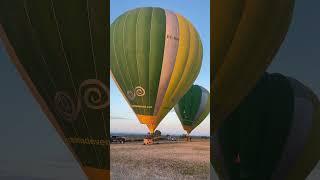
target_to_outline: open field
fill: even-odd
[[[205,140],[197,139],[192,142],[176,141],[178,142],[160,141],[160,144],[148,145],[142,145],[142,142],[135,142],[123,144],[111,144],[111,179],[162,179],[160,180],[169,179],[209,179],[210,169],[210,144],[209,140]]]
[[[210,145],[209,140],[198,139],[191,142],[185,142],[181,141],[175,142],[162,141],[158,144],[146,146],[142,145],[141,141],[122,144],[111,144],[111,150],[110,154],[111,158],[111,179],[130,179],[134,180],[162,179],[160,180],[173,179],[179,180],[182,179],[209,179],[210,169],[209,170],[210,152]],[[316,180],[320,179],[320,161],[308,177],[307,180]],[[213,177],[217,179],[215,174]]]

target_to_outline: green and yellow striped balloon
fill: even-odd
[[[185,94],[174,108],[178,116],[185,131],[189,134],[190,134],[193,129],[194,129],[206,118],[210,111],[210,94],[206,89],[202,87],[197,85],[193,85],[186,94]]]
[[[177,102],[188,90],[192,85],[200,70],[202,59],[202,44],[198,33],[191,23],[186,19],[180,15],[164,9],[158,8],[147,7],[143,8],[139,8],[126,12],[120,16],[112,23],[110,31],[110,66],[112,76],[118,87],[142,124],[146,124],[152,133],[164,117]]]

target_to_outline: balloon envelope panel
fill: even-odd
[[[24,80],[48,117],[72,152],[89,178],[107,178],[109,167],[109,146],[108,142],[109,126],[108,120],[109,114],[109,89],[108,84],[109,76],[106,72],[109,67],[106,42],[107,36],[105,32],[108,24],[107,5],[105,1],[51,1],[47,0],[39,1],[20,1],[15,0],[8,2],[0,1],[1,38],[13,62]]]
[[[200,86],[196,85],[193,85],[185,95],[180,99],[178,103],[174,108],[177,114],[184,129],[185,130],[189,133],[201,123],[209,113],[210,109],[210,95],[208,91],[204,88]]]
[[[118,17],[111,25],[110,40],[110,49],[111,59],[110,63],[112,76],[118,87],[142,124],[146,124],[152,133],[163,118],[192,85],[200,70],[202,59],[202,44],[199,36],[197,32],[190,22],[180,15],[165,9],[149,7],[132,9]]]
[[[298,81],[280,74],[265,74],[246,98],[228,118],[214,136],[214,157],[215,161],[212,162],[219,175],[222,179],[235,178],[239,177],[244,178],[250,177],[256,179],[305,179],[316,165],[320,157],[320,143],[316,140],[319,135],[320,123],[319,111],[320,111],[319,100],[310,89]],[[235,161],[238,155],[240,158],[240,163]]]
[[[216,116],[213,125],[212,134],[219,128],[219,124],[231,113],[254,86],[268,66],[276,53],[286,35],[291,19],[294,4],[294,0],[286,0],[282,1],[274,0],[240,0],[236,1],[232,0],[215,0],[212,7],[213,27],[213,38],[211,70],[213,74],[213,78],[211,78],[211,82],[214,101],[212,113]]]

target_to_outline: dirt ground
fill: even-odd
[[[310,174],[306,180],[319,180],[320,178],[320,160],[317,165],[314,169]]]
[[[210,169],[210,145],[209,140],[198,140],[193,142],[161,142],[160,144],[145,146],[140,142],[121,144],[111,144],[111,179],[120,180],[124,179],[129,180],[145,180],[154,179],[169,180],[173,179],[177,180],[186,179],[209,179]],[[313,171],[306,180],[316,180],[320,179],[320,161]],[[214,179],[219,179],[215,176],[214,174]]]
[[[121,144],[111,144],[111,179],[137,179],[142,180],[155,179],[159,179],[163,180],[168,179],[195,179],[199,180],[204,179],[209,179],[210,169],[210,144],[209,140],[195,140],[192,142],[185,142],[181,141],[175,142],[161,141],[160,144],[150,145],[142,145],[142,142]]]

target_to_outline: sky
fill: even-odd
[[[273,61],[267,70],[270,72],[277,72],[294,78],[298,80],[304,84],[309,87],[320,97],[320,34],[319,36],[320,28],[320,23],[318,23],[320,18],[320,13],[319,9],[320,5],[320,1],[316,0],[296,0],[296,2],[292,22],[290,28],[285,40],[282,45]]]
[[[0,120],[0,140],[1,144],[0,149],[0,179],[9,180],[35,180],[39,179],[50,180],[54,179],[65,180],[80,180],[85,179],[79,167],[65,146],[32,96],[11,62],[2,46],[0,45]],[[268,70],[271,72],[279,72],[293,77],[304,83],[308,86],[320,97],[320,73],[319,69],[320,65],[320,23],[318,23],[320,18],[320,0],[297,0],[293,20],[288,34],[277,55]],[[311,179],[319,179],[319,173],[314,172]],[[179,0],[181,4],[176,6],[188,6],[183,0]],[[201,11],[200,16],[205,19],[209,17]],[[165,0],[155,0],[158,2],[169,2]],[[203,72],[207,67],[202,67]],[[183,14],[182,10],[177,12]],[[149,0],[150,3],[155,1]],[[188,10],[193,11],[190,7]]]
[[[201,70],[194,84],[202,86],[210,91],[210,0],[201,0],[200,4],[198,0],[190,0],[184,3],[180,0],[120,0],[111,0],[110,3],[110,24],[120,15],[129,10],[139,7],[160,7],[180,14],[192,22],[199,34],[203,45],[203,58]],[[147,133],[148,131],[146,125],[140,124],[133,111],[125,100],[112,79],[110,81],[110,92],[111,96],[110,107],[110,129],[111,133]],[[177,116],[173,110],[168,113],[166,117],[162,120],[157,129],[166,134],[177,134],[179,135],[185,133]],[[191,135],[201,135],[210,136],[210,113],[201,124],[192,131]]]

